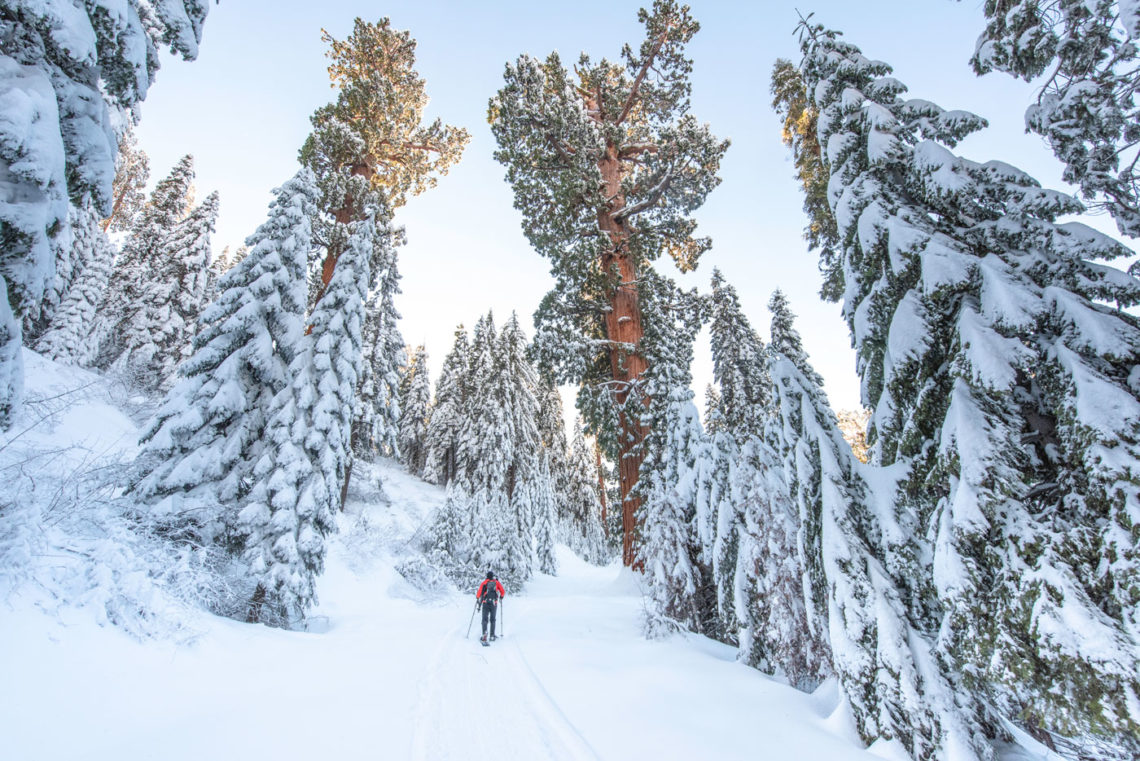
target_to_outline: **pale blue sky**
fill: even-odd
[[[524,52],[543,57],[554,48],[571,61],[582,51],[616,60],[623,42],[639,43],[638,0],[588,0],[577,2],[342,1],[224,0],[210,9],[199,60],[186,65],[167,56],[142,113],[139,135],[156,177],[165,174],[182,153],[195,154],[200,195],[218,189],[222,204],[214,250],[237,245],[263,220],[270,190],[296,171],[296,153],[308,131],[308,114],[331,98],[320,28],[345,37],[357,15],[372,21],[384,15],[418,39],[418,66],[432,99],[428,115],[468,128],[473,137],[463,161],[433,190],[412,201],[397,217],[407,228],[408,244],[401,252],[403,334],[410,343],[426,342],[435,375],[457,323],[469,325],[490,307],[500,323],[515,309],[527,322],[550,283],[547,262],[528,248],[486,123],[486,103],[501,85],[504,64]],[[706,289],[714,266],[739,290],[745,312],[766,338],[768,294],[778,286],[788,294],[812,360],[826,379],[828,392],[837,410],[858,405],[858,391],[848,333],[837,306],[819,301],[817,259],[803,244],[801,198],[768,96],[769,72],[776,57],[797,58],[795,6],[842,32],[868,56],[889,62],[913,95],[989,118],[992,127],[962,143],[959,151],[974,159],[1000,158],[1028,170],[1047,186],[1061,188],[1059,166],[1036,137],[1024,134],[1022,113],[1034,94],[1030,86],[999,74],[977,79],[967,63],[982,25],[981,0],[845,0],[733,2],[696,0],[691,7],[702,28],[689,49],[694,62],[692,112],[718,135],[733,140],[722,166],[723,182],[698,214],[702,233],[712,236],[715,246],[685,283]],[[699,402],[712,371],[704,338],[693,370]],[[1104,219],[1092,223],[1108,232]]]

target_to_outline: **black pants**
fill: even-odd
[[[482,603],[482,633],[485,638],[488,633],[488,620],[490,623],[490,633],[494,637],[496,619],[497,601],[491,601],[489,600]]]

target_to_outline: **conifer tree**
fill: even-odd
[[[436,387],[436,394],[426,436],[426,461],[424,471],[424,479],[444,486],[456,478],[458,470],[458,444],[466,402],[468,380],[467,373],[469,347],[466,331],[461,324],[455,331],[455,340],[451,350],[445,358]]]
[[[58,247],[55,259],[54,273],[38,305],[24,314],[22,329],[25,342],[34,346],[50,327],[55,318],[56,313],[89,262],[93,258],[100,243],[99,237],[98,215],[91,203],[87,201],[81,205],[71,205],[68,215],[71,238],[66,244]]]
[[[470,556],[471,523],[472,513],[469,498],[462,488],[454,483],[448,485],[444,503],[434,517],[429,529],[427,542],[428,548],[428,555],[432,562],[454,576],[462,578],[468,575]]]
[[[765,542],[756,544],[758,573],[750,638],[765,661],[802,681],[828,673],[815,659],[830,650],[832,667],[853,713],[860,736],[868,743],[880,738],[899,740],[914,759],[987,757],[989,753],[980,719],[984,708],[939,659],[930,641],[911,627],[903,595],[889,575],[876,546],[887,529],[869,507],[871,498],[820,386],[791,359],[775,353],[770,372],[774,382],[776,417],[772,440],[783,465],[784,488],[768,498],[768,510],[755,514]],[[807,606],[800,607],[788,592],[788,576],[800,575],[781,569],[780,560],[798,556]],[[796,336],[773,332],[773,348],[795,342]],[[781,493],[789,495],[798,516],[783,515]],[[798,553],[789,553],[790,528],[797,523]],[[827,640],[826,650],[817,642]]]
[[[742,312],[735,288],[725,281],[719,270],[714,270],[709,301],[711,346],[714,376],[719,394],[718,404],[725,426],[741,441],[749,436],[759,435],[764,425],[764,411],[770,392],[770,383],[765,374],[765,346]]]
[[[536,484],[539,479],[538,472],[542,451],[542,437],[538,427],[539,403],[536,394],[538,387],[537,375],[526,355],[528,343],[518,321],[517,314],[512,313],[500,335],[500,357],[497,374],[501,394],[499,401],[507,415],[513,456],[507,478],[507,485],[513,496],[514,484],[521,482]],[[520,532],[528,536],[533,532],[535,516],[532,503],[525,499],[515,499]]]
[[[46,357],[65,364],[86,365],[92,361],[98,348],[93,336],[97,320],[97,312],[103,301],[116,254],[115,248],[100,228],[98,216],[91,207],[86,207],[86,219],[72,223],[75,245],[90,249],[84,256],[84,264],[58,308],[54,311],[48,329],[35,343],[35,349]]]
[[[748,481],[750,462],[738,461],[750,441],[763,436],[767,423],[772,386],[767,374],[767,352],[764,343],[743,314],[735,288],[726,282],[719,271],[714,270],[708,304],[713,374],[717,382],[715,408],[709,410],[706,420],[709,434],[709,471],[704,481],[707,490],[701,495],[697,527],[707,564],[711,565],[716,591],[722,638],[731,642],[736,641],[741,623],[736,608],[736,583],[740,537],[745,520],[744,512],[746,501],[734,493],[734,480]],[[739,475],[733,471],[744,468]]]
[[[275,398],[291,384],[291,367],[301,349],[305,303],[304,277],[312,244],[311,219],[317,207],[318,191],[312,172],[304,168],[277,190],[266,220],[248,240],[249,253],[220,279],[218,296],[201,314],[191,356],[179,368],[180,379],[143,435],[133,490],[137,498],[152,504],[177,494],[184,512],[201,526],[208,538],[234,529],[236,514],[250,491],[255,463],[262,457],[268,414]]]
[[[828,301],[839,301],[843,295],[842,262],[837,252],[840,244],[837,224],[829,204],[827,192],[829,175],[822,158],[817,131],[818,109],[808,96],[801,73],[796,65],[785,59],[776,59],[771,76],[770,91],[773,97],[771,104],[783,122],[782,137],[784,143],[791,149],[797,176],[802,186],[804,197],[803,209],[808,218],[808,224],[804,230],[804,238],[810,249],[818,251],[823,279],[819,296]]]
[[[412,474],[419,475],[423,473],[426,451],[426,438],[430,415],[431,389],[429,371],[427,365],[428,356],[422,344],[412,354],[401,386],[399,440],[399,450],[402,461]]]
[[[688,112],[692,64],[683,51],[699,27],[687,7],[670,0],[656,0],[651,10],[641,10],[638,17],[645,27],[645,40],[635,49],[625,45],[620,64],[581,55],[571,74],[555,52],[542,61],[526,55],[506,67],[504,86],[488,106],[491,126],[499,148],[494,156],[505,166],[529,242],[552,263],[555,285],[537,312],[536,356],[542,369],[558,382],[583,386],[579,401],[590,425],[619,464],[623,511],[623,560],[633,565],[636,503],[630,491],[637,480],[644,400],[629,395],[648,364],[639,345],[645,328],[638,285],[654,261],[667,252],[683,272],[694,268],[710,241],[696,237],[692,212],[719,182],[716,173],[727,143],[718,141]]]
[[[740,623],[736,608],[736,579],[740,539],[743,521],[743,504],[732,488],[739,468],[741,446],[724,421],[720,409],[712,409],[706,428],[708,440],[703,465],[705,469],[700,475],[697,506],[696,529],[702,552],[702,562],[711,569],[713,585],[715,589],[719,624],[715,637],[731,643],[738,642]]]
[[[136,219],[132,232],[123,245],[106,295],[98,328],[99,351],[96,360],[97,367],[108,368],[120,361],[127,351],[138,351],[150,346],[150,333],[147,321],[147,302],[144,298],[148,288],[167,269],[164,265],[165,244],[172,231],[189,214],[194,180],[193,157],[188,155],[180,160],[167,177],[157,183],[146,206]]]
[[[883,533],[883,559],[912,621],[935,643],[932,657],[948,682],[960,678],[965,692],[1038,733],[1097,734],[1135,747],[1140,740],[1140,713],[1121,696],[1139,692],[1137,651],[1138,549],[1133,529],[1138,509],[1140,404],[1130,377],[1140,354],[1140,328],[1124,308],[1140,302],[1140,283],[1120,271],[1096,262],[1129,255],[1128,249],[1078,223],[1057,224],[1057,216],[1083,210],[1071,196],[1042,189],[1031,177],[1003,162],[974,163],[945,148],[984,123],[978,116],[900,97],[904,88],[883,63],[867,60],[858,49],[820,27],[804,27],[802,77],[819,113],[819,136],[834,192],[830,198],[842,241],[844,308],[858,357],[864,405],[874,409],[869,434],[872,462],[902,473],[885,518],[898,527]],[[990,735],[999,733],[999,723],[976,703],[962,712]],[[950,742],[939,735],[921,755],[932,756]],[[979,754],[987,753],[972,728],[969,741]],[[1083,621],[1081,635],[1073,636],[1068,621]]]
[[[309,318],[311,329],[290,367],[291,383],[273,398],[264,435],[266,445],[254,471],[255,482],[247,504],[239,515],[239,527],[245,542],[244,558],[257,582],[248,617],[253,622],[269,615],[271,621],[290,622],[301,616],[316,602],[315,579],[324,569],[325,536],[335,529],[335,514],[343,502],[343,492],[351,455],[351,425],[360,360],[361,331],[375,224],[369,219],[353,224],[353,233],[324,295]]]
[[[456,445],[457,480],[462,488],[471,496],[486,486],[488,491],[506,491],[506,470],[514,454],[509,448],[511,442],[504,410],[496,406],[491,390],[495,381],[498,343],[492,314],[488,313],[475,322],[466,370],[468,389],[464,399],[461,425]]]
[[[112,184],[112,197],[110,213],[102,221],[103,232],[127,232],[132,229],[133,221],[143,209],[146,199],[144,190],[149,179],[150,170],[149,158],[139,145],[133,129],[129,126],[119,139],[114,178]]]
[[[603,564],[610,557],[605,544],[604,530],[601,521],[601,510],[594,454],[589,444],[581,421],[576,419],[567,463],[567,511],[562,521],[561,533],[566,544],[578,555],[590,563]]]
[[[394,298],[400,292],[396,245],[402,241],[402,229],[394,229],[390,223],[377,226],[377,238],[374,244],[372,263],[375,284],[370,293],[363,335],[363,362],[357,394],[357,408],[353,424],[353,451],[370,459],[377,454],[400,456],[398,443],[401,414],[399,385],[400,369],[407,361],[404,340],[396,324],[400,317],[395,308]]]
[[[212,259],[211,239],[218,211],[218,196],[216,192],[211,194],[171,231],[163,245],[161,268],[143,290],[141,297],[146,309],[142,319],[148,335],[146,341],[138,344],[127,358],[128,365],[133,365],[133,376],[141,380],[151,389],[166,389],[174,380],[177,366],[190,352],[197,321],[207,299]]]
[[[642,502],[643,530],[640,543],[652,606],[649,633],[654,634],[671,621],[693,631],[706,633],[710,628],[709,614],[715,615],[715,596],[708,601],[709,581],[706,568],[699,562],[700,549],[697,526],[700,485],[698,475],[704,468],[707,455],[703,433],[690,387],[692,343],[700,326],[700,302],[694,293],[683,293],[665,278],[649,275],[642,284],[643,309],[654,318],[647,321],[643,349],[649,361],[644,394],[650,401],[646,411],[649,433],[643,444],[645,451],[637,489]]]
[[[555,554],[556,518],[556,510],[553,479],[551,475],[547,456],[543,454],[534,492],[534,501],[535,527],[534,532],[537,566],[539,572],[550,575],[557,575],[558,566]]]
[[[1137,168],[1140,137],[1140,107],[1134,94],[1140,85],[1140,47],[1140,10],[1134,0],[1096,0],[1090,3],[1073,0],[989,0],[983,6],[987,26],[979,38],[972,64],[979,75],[998,70],[1030,82],[1048,72],[1034,102],[1025,113],[1026,129],[1041,135],[1064,166],[1063,180],[1078,186],[1092,206],[1110,212],[1122,234],[1140,238],[1140,173]]]
[[[424,82],[415,69],[415,42],[407,31],[393,30],[387,17],[374,24],[356,18],[352,35],[339,41],[325,31],[322,38],[329,46],[329,76],[338,98],[315,111],[311,119],[313,130],[301,151],[301,161],[316,173],[324,195],[321,205],[326,214],[317,232],[326,254],[321,273],[322,288],[328,285],[348,235],[344,225],[364,215],[381,198],[390,211],[402,206],[408,197],[430,188],[458,161],[469,139],[467,131],[444,124],[439,120],[423,125],[423,112],[428,102]]]
[[[554,492],[556,523],[561,522],[567,514],[569,482],[568,465],[567,461],[568,447],[562,401],[560,393],[556,385],[545,378],[539,376],[536,394],[539,407],[537,425],[543,451],[546,457]]]

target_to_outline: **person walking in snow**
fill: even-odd
[[[489,571],[477,591],[477,603],[482,609],[482,636],[481,640],[485,645],[488,641],[488,621],[490,624],[490,641],[495,641],[496,610],[500,600],[505,596],[505,591],[502,585],[496,578],[493,572]]]

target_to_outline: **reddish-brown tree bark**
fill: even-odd
[[[626,204],[621,190],[622,164],[616,148],[610,145],[599,164],[603,180],[605,197],[612,200],[599,214],[599,228],[609,236],[610,246],[601,263],[604,271],[615,278],[605,323],[607,338],[611,343],[610,354],[611,370],[616,386],[616,401],[624,407],[633,384],[647,368],[647,362],[637,350],[644,333],[637,289],[638,273],[628,251],[628,243],[631,233],[628,224],[615,216]],[[622,505],[623,544],[622,551],[623,565],[639,567],[634,539],[637,527],[637,510],[641,501],[631,493],[637,481],[642,457],[636,449],[647,433],[639,417],[623,409],[619,417],[619,482]]]
[[[601,455],[601,448],[595,442],[595,454],[601,512],[601,519],[604,535],[608,538],[609,534],[606,487]]]

